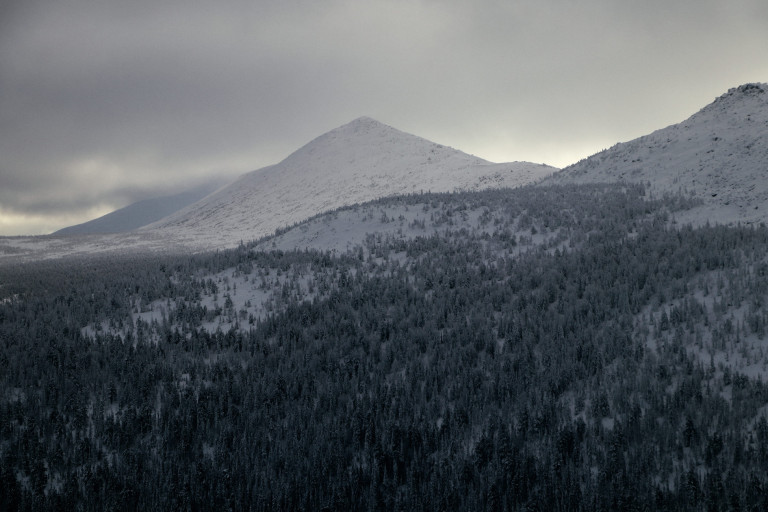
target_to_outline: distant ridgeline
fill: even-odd
[[[696,202],[679,196],[651,200],[641,185],[568,185],[473,193],[414,195],[353,207],[316,220],[334,229],[349,211],[380,227],[344,249],[320,251],[307,239],[305,250],[276,250],[291,236],[307,236],[314,227],[305,223],[258,244],[190,257],[83,258],[0,268],[0,509],[265,510],[699,510],[761,510],[768,507],[768,340],[768,230],[764,225],[690,228],[677,225],[674,218]]]

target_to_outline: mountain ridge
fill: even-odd
[[[651,193],[659,194],[680,192],[700,198],[704,203],[703,207],[686,219],[694,222],[705,220],[724,222],[755,222],[768,220],[768,107],[768,84],[752,83],[732,88],[685,120],[624,143],[620,143],[565,168],[543,182],[548,183],[591,183],[605,181],[621,181],[648,183]]]
[[[558,170],[548,165],[523,162],[493,163],[457,150],[399,130],[368,117],[360,117],[317,137],[293,152],[280,162],[242,175],[233,182],[160,220],[132,231],[104,234],[58,234],[35,237],[0,237],[0,261],[8,262],[114,252],[199,252],[237,247],[241,243],[260,239],[325,212],[386,197],[424,192],[468,191],[515,187],[536,182]]]
[[[495,164],[482,159],[401,131],[368,117],[359,117],[312,140],[278,163],[243,175],[230,185],[175,213],[142,229],[182,238],[189,244],[213,246],[234,246],[242,240],[257,239],[320,213],[343,206],[394,195],[422,192],[443,192],[517,186],[537,181],[557,170],[546,165],[521,162]]]

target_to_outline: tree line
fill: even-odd
[[[761,226],[679,228],[669,225],[672,214],[688,204],[678,197],[649,201],[641,187],[590,186],[402,199],[417,204],[436,200],[448,219],[471,203],[487,206],[486,229],[454,229],[409,239],[370,236],[361,251],[333,255],[316,251],[270,252],[251,245],[207,255],[126,257],[117,263],[97,258],[0,269],[0,489],[0,508],[11,510],[208,509],[261,510],[641,510],[760,510],[768,506],[768,389],[761,378],[702,355],[704,349],[723,354],[764,336],[768,228]],[[310,298],[287,293],[277,308],[246,326],[207,330],[201,298],[218,287],[209,276],[228,267],[254,273],[264,269],[303,270],[324,286]],[[137,304],[167,299],[173,306],[161,321],[135,320]],[[557,234],[541,243],[526,245],[533,231]],[[114,328],[90,333],[84,326],[111,321]]]

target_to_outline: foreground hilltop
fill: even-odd
[[[314,139],[278,164],[248,173],[221,190],[147,228],[196,246],[235,246],[241,241],[259,238],[323,212],[344,206],[389,196],[423,192],[445,192],[519,186],[537,181],[558,170],[549,166],[524,162],[495,164],[462,152],[398,130],[367,117],[361,117]]]
[[[768,84],[752,83],[733,88],[686,120],[625,143],[621,143],[565,168],[547,182],[568,183],[587,183],[619,181],[648,183],[653,194],[676,193],[680,192],[700,198],[706,205],[695,213],[699,218],[717,222],[762,221],[768,219],[768,100]]]

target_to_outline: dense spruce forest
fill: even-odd
[[[595,185],[410,196],[363,205],[383,224],[402,223],[400,234],[369,234],[361,245],[343,253],[317,250],[273,251],[268,240],[210,254],[95,257],[0,266],[0,510],[768,510],[768,341],[768,227],[679,226],[674,213],[696,205],[684,197],[650,198],[641,186]],[[246,282],[261,291],[238,303]]]

